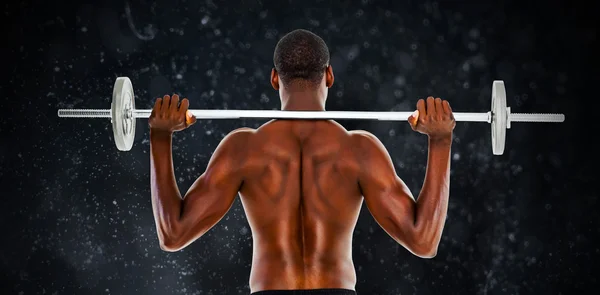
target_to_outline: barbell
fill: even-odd
[[[135,109],[134,92],[130,79],[126,77],[118,77],[115,81],[110,109],[58,109],[58,116],[69,118],[111,118],[112,127],[115,143],[119,151],[129,151],[132,147],[135,136],[135,124],[137,118],[150,118],[152,109]],[[518,113],[512,113],[506,102],[506,94],[504,82],[500,80],[494,80],[492,86],[491,110],[487,112],[476,113],[470,112],[453,112],[456,121],[477,122],[486,122],[491,124],[491,131],[492,151],[494,155],[502,155],[505,148],[506,129],[511,128],[511,122],[563,122],[565,118],[564,114]],[[315,119],[322,120],[345,119],[370,119],[390,121],[406,121],[413,111],[391,112],[339,111],[289,111],[267,110],[208,110],[198,109],[189,111],[198,119],[228,119],[251,118],[286,119]]]

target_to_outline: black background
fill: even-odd
[[[595,293],[599,230],[598,195],[595,175],[598,99],[593,89],[600,81],[595,61],[597,34],[595,8],[570,2],[484,1],[335,1],[107,1],[95,3],[38,2],[3,2],[3,25],[0,142],[1,249],[0,254],[0,282],[5,294],[247,294],[252,249],[249,229],[239,199],[220,223],[183,251],[170,254],[159,249],[152,215],[149,190],[149,149],[147,121],[137,120],[135,147],[129,152],[119,152],[114,145],[108,119],[58,119],[57,108],[109,108],[112,84],[117,76],[129,76],[134,84],[137,108],[150,108],[155,97],[175,93],[190,98],[192,108],[227,109],[279,109],[278,95],[268,83],[276,41],[292,29],[306,28],[321,36],[328,43],[337,83],[330,89],[327,110],[413,110],[417,99],[432,95],[448,99],[456,111],[488,112],[492,80],[504,79],[512,112],[562,112],[567,118],[563,124],[515,124],[508,130],[505,155],[492,156],[489,124],[459,122],[455,130],[449,212],[437,257],[428,260],[415,257],[384,234],[363,205],[352,246],[358,278],[358,294],[554,294]],[[243,126],[256,127],[267,120],[217,120],[199,122],[191,129],[175,134],[174,147],[176,176],[183,192],[203,171],[217,143],[232,129]],[[426,170],[426,137],[411,131],[406,122],[340,121],[347,129],[366,129],[378,136],[388,149],[400,176],[417,196]]]

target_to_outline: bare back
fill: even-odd
[[[154,214],[161,248],[167,251],[178,251],[202,236],[223,218],[239,193],[253,234],[253,259],[250,281],[251,293],[266,290],[328,289],[354,290],[356,279],[351,251],[352,235],[363,200],[377,223],[396,241],[418,257],[435,258],[446,217],[449,191],[450,149],[454,122],[447,102],[443,116],[437,114],[434,104],[442,106],[441,99],[428,98],[429,107],[425,108],[423,99],[418,102],[419,115],[417,128],[428,131],[442,130],[435,136],[430,136],[427,168],[423,186],[416,202],[408,188],[396,173],[391,158],[382,143],[373,135],[365,131],[347,131],[334,121],[284,120],[270,121],[257,130],[242,128],[233,131],[223,139],[211,157],[205,172],[199,176],[182,199],[176,185],[171,154],[171,134],[159,131],[151,132],[151,186]]]
[[[358,184],[358,166],[351,134],[334,121],[286,121],[277,120],[269,122],[258,129],[248,138],[242,171],[244,178],[240,191],[241,200],[251,228],[254,242],[250,285],[252,292],[273,289],[343,288],[354,290],[356,279],[351,250],[352,234],[357,221],[363,199]]]

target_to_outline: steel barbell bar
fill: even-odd
[[[114,85],[111,109],[58,109],[58,116],[66,118],[110,118],[112,123],[114,139],[117,147],[120,151],[130,151],[135,137],[135,125],[136,119],[149,118],[152,111],[151,109],[135,109],[134,93],[132,83],[128,77],[118,77]],[[510,128],[512,122],[526,122],[530,123],[545,122],[564,122],[565,114],[533,113],[511,113],[510,107],[506,106],[506,94],[504,82],[500,80],[495,80],[492,86],[492,93],[491,112],[452,112],[457,122],[486,122],[491,124],[492,151],[494,155],[502,155],[505,148],[506,129]],[[363,120],[367,119],[390,121],[407,121],[412,112],[403,111],[399,112],[338,111],[291,111],[269,110],[208,110],[196,109],[189,111],[198,119],[228,119],[251,118],[284,119],[328,119]]]

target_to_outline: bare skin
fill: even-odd
[[[172,133],[186,128],[196,120],[186,112],[189,103],[185,98],[179,105],[179,96],[157,99],[149,122],[151,129],[151,188],[153,209],[161,248],[166,251],[176,251],[185,247],[210,230],[228,211],[239,193],[252,232],[253,254],[250,282],[250,291],[332,288],[355,290],[356,278],[351,252],[352,236],[363,201],[377,222],[394,240],[419,257],[430,258],[435,256],[446,218],[449,190],[450,146],[455,122],[448,102],[431,97],[417,102],[417,111],[409,121],[413,130],[429,135],[428,164],[423,187],[416,202],[405,184],[397,175],[387,150],[375,136],[365,131],[348,131],[336,122],[328,120],[272,120],[257,129],[243,128],[235,130],[225,137],[214,152],[205,171],[182,198],[175,181],[172,158]],[[273,70],[271,83],[280,93],[283,110],[324,110],[327,89],[333,84],[333,73],[329,65],[319,86],[308,87],[303,83],[281,85],[277,73]]]

